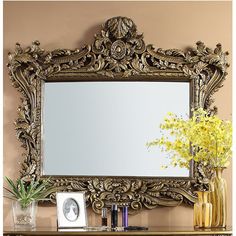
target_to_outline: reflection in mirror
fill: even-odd
[[[70,175],[81,176],[141,176],[145,177],[156,176],[165,177],[178,176],[185,177],[189,176],[189,169],[173,168],[163,169],[162,166],[169,163],[166,153],[162,153],[158,148],[148,150],[146,146],[146,142],[154,139],[160,137],[160,133],[159,126],[168,112],[173,112],[178,115],[188,116],[190,108],[190,86],[189,82],[137,82],[111,82],[62,82],[58,83],[50,82],[44,84],[43,126],[43,149],[43,175],[61,175],[66,176]]]

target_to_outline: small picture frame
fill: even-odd
[[[78,228],[87,227],[87,216],[86,209],[84,192],[58,192],[57,194],[56,192],[57,213],[57,224],[58,228]]]

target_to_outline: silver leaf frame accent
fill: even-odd
[[[21,103],[18,109],[18,117],[15,122],[15,126],[17,137],[25,149],[24,158],[20,173],[22,178],[27,179],[32,178],[36,179],[45,178],[42,174],[41,165],[41,108],[42,86],[45,81],[111,81],[116,80],[133,81],[138,80],[191,81],[193,104],[193,108],[202,107],[212,113],[217,111],[216,107],[212,107],[213,100],[212,96],[221,86],[227,74],[226,70],[228,66],[226,59],[228,52],[223,52],[219,43],[214,50],[207,47],[200,41],[196,43],[196,47],[185,52],[178,49],[165,50],[144,44],[143,35],[137,33],[137,28],[133,21],[126,17],[114,17],[105,22],[100,33],[96,35],[92,45],[87,45],[80,49],[71,50],[65,49],[60,49],[47,52],[40,48],[40,43],[36,40],[28,48],[22,48],[18,42],[14,52],[9,54],[9,73],[13,86],[22,94]],[[159,206],[176,206],[184,202],[191,205],[196,199],[194,191],[198,189],[207,189],[211,171],[196,163],[192,168],[192,172],[189,178],[145,178],[111,177],[54,176],[50,179],[51,185],[64,191],[85,191],[87,204],[90,205],[95,212],[99,213],[101,208],[115,202],[119,205],[129,205],[132,212],[137,212],[143,208],[152,209]],[[55,203],[55,193],[51,193],[51,201]]]

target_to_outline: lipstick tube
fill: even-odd
[[[118,225],[118,208],[116,204],[112,204],[111,211],[111,228],[113,229],[117,227]]]
[[[122,226],[124,227],[128,227],[128,206],[124,206],[122,209]]]

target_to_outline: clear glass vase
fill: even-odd
[[[22,208],[22,207],[19,201],[13,201],[12,203],[12,207],[14,226],[16,227],[31,228],[35,228],[36,224],[36,219],[37,203],[34,201],[27,206],[26,208]]]
[[[196,202],[194,205],[194,227],[199,228],[207,228],[211,227],[212,217],[212,205],[209,201],[209,192],[205,191],[197,191],[197,193],[198,197]]]
[[[212,227],[226,227],[227,213],[227,185],[226,180],[222,177],[222,173],[224,169],[225,168],[215,168],[215,173],[213,177],[210,182],[211,193],[210,194],[210,201],[212,204]]]

